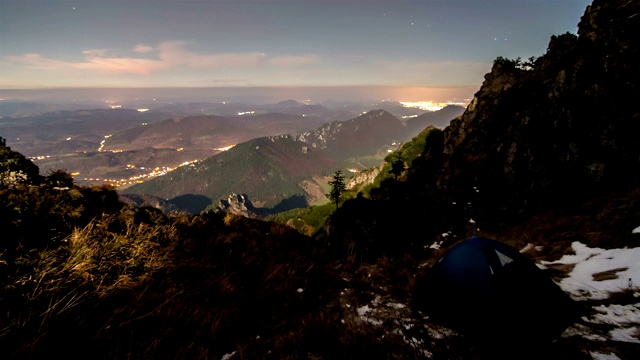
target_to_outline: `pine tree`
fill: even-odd
[[[345,178],[340,169],[334,173],[333,180],[329,181],[330,189],[330,193],[326,195],[332,202],[336,204],[336,210],[338,209],[340,200],[343,193],[346,191]]]

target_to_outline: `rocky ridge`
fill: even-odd
[[[538,59],[528,62],[498,58],[474,99],[462,116],[452,121],[445,131],[443,172],[438,178],[438,188],[454,201],[481,204],[491,216],[508,216],[542,208],[558,201],[569,201],[592,193],[637,185],[640,178],[640,141],[635,134],[640,133],[640,115],[635,104],[640,94],[638,82],[640,72],[635,64],[640,63],[640,39],[634,31],[640,29],[640,2],[623,1],[595,1],[585,12],[579,24],[578,36],[569,33],[552,37],[546,53]]]

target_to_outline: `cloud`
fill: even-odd
[[[143,44],[137,44],[133,49],[134,52],[139,53],[150,53],[155,51],[155,49],[151,46]]]
[[[165,41],[154,47],[144,44],[138,44],[132,48],[132,56],[117,56],[104,49],[89,49],[81,51],[84,59],[76,62],[59,60],[45,57],[39,54],[25,54],[21,56],[8,56],[3,58],[14,63],[45,69],[62,70],[74,69],[89,70],[112,74],[135,74],[146,75],[158,72],[184,67],[194,69],[247,69],[268,66],[279,68],[289,68],[316,64],[320,62],[320,58],[313,54],[298,56],[289,55],[270,57],[260,52],[202,54],[186,49],[188,43],[183,41]],[[154,54],[142,57],[136,54]],[[150,56],[155,58],[146,58]]]
[[[86,59],[89,61],[78,63],[72,63],[68,65],[76,69],[97,70],[103,72],[119,74],[150,74],[169,67],[168,64],[158,60],[133,58],[98,57]]]

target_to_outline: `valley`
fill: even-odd
[[[330,108],[319,104],[308,104],[288,100],[273,104],[221,103],[164,103],[156,101],[142,112],[107,103],[109,109],[93,109],[62,110],[41,114],[21,115],[19,103],[0,102],[3,109],[10,109],[14,115],[0,118],[0,134],[9,140],[11,146],[27,155],[44,173],[61,169],[71,174],[78,185],[109,184],[123,194],[145,194],[170,200],[178,196],[199,195],[211,199],[211,205],[233,193],[244,193],[258,207],[287,210],[292,206],[306,206],[327,200],[320,190],[324,178],[336,170],[359,171],[380,163],[386,155],[430,125],[444,126],[465,109],[461,106],[443,104],[440,110],[430,111],[393,102],[374,104],[345,104]],[[260,146],[250,143],[266,137],[270,139],[259,153],[268,157],[269,169],[258,170],[250,165],[259,163],[246,157]],[[271,148],[280,141],[293,141],[299,145],[295,150],[290,147]],[[286,199],[300,196],[304,201],[291,203]],[[368,106],[380,106],[379,110],[362,111]],[[30,103],[24,106],[30,109],[35,107]]]

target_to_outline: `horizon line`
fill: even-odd
[[[376,85],[239,85],[217,86],[129,86],[70,86],[48,87],[1,87],[0,91],[39,90],[59,90],[94,89],[204,89],[225,88],[242,89],[265,88],[353,88],[435,88],[479,88],[479,85],[381,85]]]

